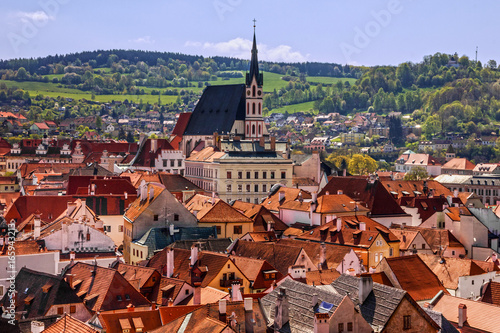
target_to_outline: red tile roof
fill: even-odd
[[[483,295],[481,299],[479,299],[483,302],[484,302],[500,306],[500,282],[491,281],[485,286],[483,286]]]
[[[129,333],[144,332],[149,332],[157,328],[162,326],[159,309],[152,310],[148,309],[137,309],[131,308],[131,309],[108,311],[101,312],[98,317],[100,322],[103,326],[104,331],[112,333],[115,332],[123,332],[126,326],[129,326]],[[142,330],[138,330],[138,328],[142,328]]]
[[[418,181],[402,180],[396,180],[392,181],[388,180],[382,180],[381,182],[385,189],[390,193],[397,193],[397,199],[406,196],[415,196],[426,195],[432,191],[434,198],[442,195],[445,197],[449,196],[453,196],[453,192],[438,182],[433,180],[422,180]],[[416,191],[420,193],[420,194],[414,192]]]
[[[180,113],[175,126],[172,132],[172,135],[174,135],[182,137],[189,122],[189,120],[192,114],[191,112],[186,112],[184,113]]]
[[[334,269],[330,269],[328,270],[324,270],[310,271],[306,272],[306,283],[309,285],[329,285],[338,278],[341,274],[337,271]]]
[[[463,170],[473,170],[475,166],[476,165],[465,158],[454,158],[442,165],[442,169]]]
[[[235,223],[253,223],[253,220],[238,211],[225,202],[221,200],[211,206],[209,206],[204,208],[198,212],[197,217],[199,219],[199,223],[224,223],[228,222]]]
[[[98,331],[92,328],[83,322],[75,318],[68,314],[64,314],[62,318],[58,319],[58,321],[46,328],[42,333],[59,333],[63,332],[80,333],[98,333]]]
[[[300,193],[303,199],[311,199],[312,197],[310,193],[306,191],[300,189],[284,187],[280,187],[278,191],[270,196],[266,198],[262,204],[267,210],[274,212],[278,212],[279,206],[290,201],[298,200]],[[279,200],[280,196],[280,192],[285,195],[283,200]]]
[[[379,264],[377,271],[384,271],[389,276],[393,276],[401,288],[409,293],[412,298],[416,301],[428,300],[433,298],[439,291],[443,291],[445,294],[449,294],[438,278],[426,264],[422,261],[418,255],[409,255],[409,256],[386,258]],[[386,272],[383,264],[385,260],[388,270]]]
[[[380,181],[375,181],[372,183],[365,177],[333,177],[325,187],[321,191],[318,195],[319,198],[327,193],[331,194],[335,194],[339,191],[353,199],[360,202],[360,205],[364,206],[368,205],[372,215],[407,215],[390,194],[384,187]]]
[[[124,309],[130,304],[137,306],[149,306],[150,302],[142,295],[117,271],[113,269],[77,262],[64,273],[67,278],[69,274],[73,274],[73,287],[79,296],[84,299],[86,305],[92,312],[120,309]],[[77,280],[82,281],[77,285],[75,284]]]
[[[355,201],[347,195],[343,194],[331,194],[329,195],[324,195],[318,198],[318,203],[317,207],[315,211],[318,213],[337,213],[354,212],[357,206],[358,211],[363,212],[369,211],[369,209],[360,204],[357,205]]]

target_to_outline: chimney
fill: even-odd
[[[172,277],[174,269],[174,250],[170,248],[168,248],[167,251],[167,259],[166,257],[167,263],[166,275],[168,278]]]
[[[245,297],[247,298],[244,298],[244,307],[245,311],[253,311],[253,298],[249,297]]]
[[[313,308],[317,305],[318,301],[318,294],[316,293],[314,293],[312,299],[311,305]]]
[[[156,310],[156,303],[154,300],[151,304],[151,310]]]
[[[359,225],[359,230],[364,231],[366,231],[366,223],[364,222],[360,222]]]
[[[169,230],[170,236],[174,236],[175,231],[175,227],[174,224],[170,224],[169,226]]]
[[[39,215],[36,215],[34,219],[34,232],[33,236],[35,240],[39,238],[40,236],[41,224],[41,220]]]
[[[359,282],[359,294],[358,296],[360,304],[363,304],[366,299],[372,291],[373,287],[373,281],[371,277],[369,276],[361,276]]]
[[[76,255],[74,251],[70,251],[70,257],[69,255],[70,260],[75,260],[75,257]]]
[[[321,266],[322,268],[325,264],[326,266],[326,246],[324,242],[322,242],[320,246],[319,263]]]
[[[191,267],[198,261],[198,248],[197,246],[193,244],[191,247],[191,259],[190,263]]]
[[[315,313],[314,322],[314,333],[328,333],[329,331],[329,314],[327,313]]]
[[[224,323],[226,323],[226,306],[227,300],[225,299],[220,299],[219,302],[219,320]]]
[[[134,312],[135,310],[135,306],[133,304],[129,304],[128,306],[127,304],[127,312]]]
[[[243,298],[240,289],[240,284],[238,283],[233,283],[231,287],[231,300],[234,301],[239,301],[243,300]]]
[[[339,217],[336,222],[337,232],[340,232],[341,231],[342,223],[342,219]]]
[[[276,149],[276,137],[272,136],[270,138],[271,151],[275,151]]]
[[[275,332],[281,330],[289,320],[289,309],[288,298],[286,292],[286,287],[280,287],[277,297],[275,307],[275,313],[274,324]]]
[[[124,199],[127,200],[128,198],[128,193],[126,192],[124,192]]]
[[[279,191],[279,200],[280,204],[281,202],[285,197],[285,192],[283,191]]]
[[[151,151],[155,153],[157,149],[157,139],[151,139]]]
[[[265,138],[263,137],[262,136],[259,140],[259,146],[261,147],[265,147]]]
[[[39,321],[32,321],[31,324],[31,333],[42,333],[40,332],[44,331],[45,327],[44,323]]]
[[[330,195],[329,191],[327,191],[326,190],[325,195]]]
[[[498,258],[496,253],[492,253],[491,258],[492,262],[496,262]]]
[[[73,282],[74,274],[69,273],[71,274],[66,274],[66,282],[69,284],[70,288],[73,288]]]
[[[313,191],[312,194],[312,202],[317,202],[317,197],[318,193],[315,191]]]
[[[454,198],[458,198],[458,194],[459,192],[456,188],[453,192]]]
[[[371,266],[369,268],[369,273],[371,274],[376,272],[376,271],[375,267]]]
[[[149,201],[152,201],[154,197],[154,189],[155,188],[151,187],[149,193]]]
[[[342,195],[343,193],[343,191],[342,190],[338,190],[337,193],[338,195]]]
[[[466,305],[461,303],[458,307],[458,327],[461,328],[462,328],[467,320],[467,309]]]
[[[169,298],[168,301],[167,306],[171,307],[174,306],[174,303],[172,298]]]
[[[201,282],[195,282],[194,285],[194,289],[193,304],[196,305],[200,305],[201,303]]]

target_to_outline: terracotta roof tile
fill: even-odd
[[[153,288],[152,292],[148,295],[148,299],[152,302],[156,302],[159,305],[168,305],[168,301],[170,298],[175,302],[176,299],[181,289],[186,282],[182,280],[173,278],[169,278],[162,275],[160,282],[156,284]]]
[[[112,267],[118,271],[126,280],[130,282],[135,280],[139,280],[139,289],[141,289],[148,280],[153,276],[158,274],[154,268],[144,267],[132,265],[125,264],[119,261],[118,264]]]
[[[72,273],[74,281],[78,279],[83,282],[76,287],[76,291],[84,300],[87,307],[93,311],[102,311],[126,308],[130,304],[137,306],[147,306],[151,303],[133,287],[119,272],[114,269],[108,268],[77,262],[66,271],[65,276]]]
[[[407,215],[394,199],[392,195],[386,190],[380,181],[375,181],[372,183],[364,177],[333,177],[317,196],[320,197],[324,195],[328,192],[330,194],[335,194],[339,191],[353,199],[360,202],[360,205],[367,205],[372,215]]]
[[[284,275],[288,275],[288,268],[293,265],[294,265],[302,249],[297,247],[275,244],[251,242],[238,240],[233,247],[231,252],[238,256],[261,259],[265,260]]]
[[[122,332],[128,325],[129,329],[129,333],[144,332],[149,332],[161,326],[162,324],[159,309],[152,310],[148,309],[141,309],[137,308],[132,311],[129,309],[122,310],[104,311],[99,314],[99,320],[103,326],[103,329],[107,332]],[[137,328],[143,328],[139,332]]]
[[[204,306],[180,317],[151,332],[152,333],[163,333],[178,332],[181,326],[184,328],[183,331],[190,332],[222,332],[226,330],[227,324],[215,319],[211,318],[207,316],[207,310]]]
[[[448,295],[443,295],[434,305],[433,310],[436,311],[441,312],[447,320],[453,323],[458,323],[458,309],[460,304],[467,306],[467,319],[464,329],[473,328],[487,332],[498,332],[500,313],[500,307],[488,303],[461,298]]]
[[[61,318],[56,322],[45,329],[42,333],[58,333],[62,332],[81,333],[98,333],[98,331],[92,328],[83,322],[75,318],[68,314],[64,314],[62,318]]]
[[[449,230],[443,229],[426,228],[420,227],[408,226],[404,226],[403,230],[419,231],[427,243],[430,245],[433,252],[436,253],[439,251],[440,247],[449,248],[463,248],[463,246],[455,237]],[[398,228],[390,228],[391,231]]]
[[[372,278],[373,282],[385,285],[390,287],[394,287],[392,283],[384,272],[374,272],[376,273],[371,273],[368,275]]]
[[[473,170],[475,166],[476,165],[465,158],[454,158],[442,165],[442,169],[463,170]]]
[[[301,193],[303,199],[311,199],[312,197],[310,193],[301,189],[284,187],[280,187],[277,192],[266,198],[262,204],[266,208],[270,211],[274,212],[278,212],[279,206],[290,201],[294,201],[298,199]],[[279,201],[280,196],[280,192],[285,195],[283,200]]]
[[[318,198],[318,203],[317,207],[315,211],[318,213],[335,213],[354,212],[356,209],[356,204],[353,199],[348,196],[344,194],[332,194],[328,195],[324,195]],[[359,212],[366,212],[370,210],[362,205],[358,204],[357,208]]]
[[[147,196],[146,200],[143,200],[139,197],[130,205],[124,215],[124,217],[133,222],[138,217],[148,208],[151,203],[155,201],[158,197],[165,189],[161,184],[160,186],[153,184],[147,184]],[[153,190],[153,198],[150,197],[150,191]]]
[[[491,281],[485,286],[483,286],[483,295],[481,299],[482,302],[489,303],[495,305],[500,306],[500,282]]]
[[[330,284],[338,278],[341,274],[337,271],[334,269],[330,269],[328,270],[324,270],[310,271],[306,272],[306,282],[308,285],[312,285],[316,286],[321,285],[328,285]]]
[[[206,207],[199,212],[197,216],[199,220],[199,223],[223,223],[227,222],[242,223],[253,223],[253,220],[249,218],[232,207],[228,204],[221,200],[211,206]]]
[[[445,287],[445,288],[455,290],[458,288],[459,277],[464,276],[470,276],[483,274],[487,272],[477,265],[473,260],[456,258],[441,258],[440,256],[423,254],[417,254],[434,273]]]
[[[401,288],[409,293],[412,298],[416,301],[427,300],[432,299],[441,289],[445,294],[449,294],[438,278],[426,264],[422,261],[418,255],[410,255],[408,256],[389,258],[384,258],[377,270],[384,270],[380,267],[384,261],[386,262],[390,273],[383,271],[388,275],[394,276]]]

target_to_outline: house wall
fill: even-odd
[[[469,209],[473,215],[477,217],[477,219],[485,225],[492,233],[496,235],[500,235],[500,219],[491,209],[485,208],[469,208]]]
[[[424,237],[419,233],[418,233],[410,244],[408,248],[408,250],[404,251],[404,254],[402,251],[400,252],[401,256],[406,255],[410,255],[415,254],[414,252],[422,254],[433,254],[432,250],[429,245],[426,241]]]
[[[109,236],[113,241],[115,245],[119,247],[119,246],[123,245],[124,237],[124,222],[123,215],[100,215],[99,217],[103,224],[105,230],[105,234]]]
[[[299,253],[299,254],[294,264],[295,267],[295,265],[300,266],[300,265],[305,266],[307,272],[308,271],[315,271],[319,269],[314,265],[314,264],[306,253],[305,250],[302,249]]]
[[[456,222],[452,223],[452,230],[453,234],[461,243],[466,248],[467,252],[469,258],[475,259],[472,249],[473,246],[476,246],[488,248],[488,229],[480,222],[473,216],[460,215],[460,222]]]
[[[217,275],[208,285],[209,286],[222,291],[229,292],[229,287],[221,287],[220,282],[223,278],[223,274],[226,273],[229,277],[229,273],[235,273],[235,279],[242,279],[242,283],[239,287],[243,287],[243,293],[247,294],[251,293],[250,284],[249,280],[245,276],[234,263],[229,259],[220,271],[219,271]]]
[[[185,165],[185,156],[182,151],[178,150],[170,150],[162,149],[161,152],[155,160],[155,169],[159,171],[165,171],[169,173],[178,174],[184,175]]]
[[[102,232],[86,225],[83,223],[76,222],[69,224],[63,224],[62,229],[50,234],[43,238],[46,246],[48,250],[61,250],[64,254],[70,251],[95,252],[106,252],[113,251],[115,247],[113,240]],[[87,241],[88,237],[88,233],[91,239]]]
[[[410,216],[377,216],[371,215],[370,218],[383,225],[389,228],[393,223],[411,225],[412,221],[412,217]]]
[[[217,235],[218,238],[224,238],[228,237],[234,240],[234,239],[239,238],[249,232],[253,232],[253,223],[251,222],[244,223],[240,222],[228,222],[224,223],[224,222],[219,223],[215,222],[204,222],[197,225],[200,227],[211,227],[216,226],[218,233],[220,229],[220,231]],[[242,232],[238,234],[234,233],[234,226],[241,226]]]
[[[182,287],[174,301],[174,305],[178,305],[181,302],[187,297],[194,293],[194,288],[190,285],[188,283],[184,283]]]
[[[311,225],[311,215],[309,211],[299,211],[287,209],[279,209],[279,217],[283,222],[289,226],[297,222],[302,223],[309,225]]]
[[[65,313],[69,314],[73,317],[84,322],[88,321],[92,316],[92,315],[83,303],[70,303],[66,304],[59,304],[51,306],[47,311],[45,315],[46,316],[54,315],[58,315],[58,309],[62,307],[63,309],[63,313]],[[70,308],[73,304],[76,308],[76,311],[73,313],[70,312]]]
[[[486,283],[492,281],[500,281],[500,276],[497,278],[496,273],[498,272],[492,271],[480,275],[464,276],[459,277],[458,282],[458,287],[455,293],[455,296],[468,299],[477,300],[478,297],[482,296],[481,293],[482,286]]]
[[[132,265],[136,265],[141,261],[148,259],[148,246],[139,244],[131,241],[130,246],[130,250],[129,261],[128,263]]]
[[[356,274],[361,274],[363,271],[363,267],[360,259],[353,249],[351,249],[350,252],[345,255],[342,261],[337,267],[332,267],[334,268],[341,274],[345,273],[346,271],[353,268]]]
[[[352,323],[353,327],[351,332],[356,333],[372,332],[374,330],[370,325],[355,308],[353,303],[349,296],[345,296],[344,298],[330,318],[329,323],[329,332],[339,332],[339,323],[343,323],[343,332],[348,332],[348,323]]]
[[[314,180],[319,182],[320,176],[320,164],[321,162],[319,157],[319,153],[313,152],[310,158],[304,162],[300,165],[293,165],[293,174],[297,177],[306,177]]]
[[[368,256],[368,262],[364,264],[368,267],[377,265],[381,262],[383,258],[387,257],[388,258],[400,256],[399,249],[399,242],[392,243],[389,245],[379,233],[368,250],[369,255]],[[393,251],[392,257],[390,254],[390,247]]]
[[[386,333],[397,333],[406,332],[404,333],[438,332],[438,330],[431,325],[414,306],[418,306],[416,303],[412,304],[405,296],[402,300],[387,323],[385,329],[381,332]],[[408,316],[407,315],[411,316],[411,329],[404,329],[404,316]]]
[[[422,222],[422,221],[419,214],[418,213],[418,209],[416,208],[401,206],[401,207],[406,213],[411,215],[411,222],[410,226],[419,226]]]

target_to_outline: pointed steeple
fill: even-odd
[[[263,76],[259,71],[258,62],[258,58],[257,53],[258,53],[256,40],[255,29],[255,24],[256,20],[254,18],[254,28],[253,45],[251,53],[252,53],[249,73],[247,73],[246,78],[246,86],[250,86],[252,81],[255,76],[257,83],[258,87],[262,86],[263,82]]]

